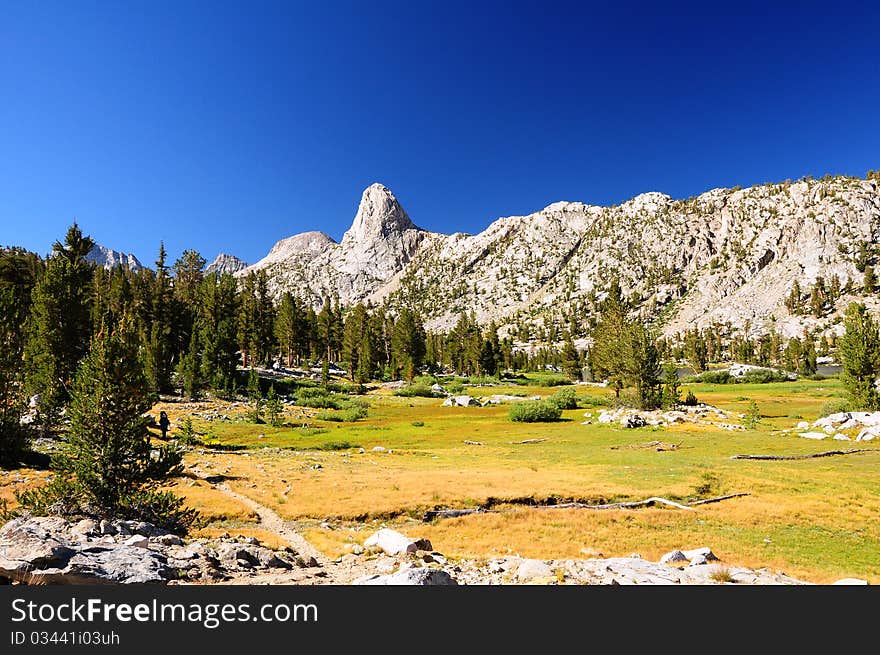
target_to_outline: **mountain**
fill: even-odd
[[[134,272],[143,268],[141,262],[132,254],[127,254],[107,248],[103,246],[96,244],[91,251],[86,257],[86,260],[92,262],[109,270],[118,266],[125,266]]]
[[[723,325],[749,329],[754,336],[775,329],[791,337],[807,328],[840,330],[838,317],[850,299],[861,299],[876,307],[875,298],[862,292],[863,267],[858,255],[867,245],[870,263],[880,230],[880,179],[874,174],[868,179],[839,176],[728,189],[720,188],[680,201],[658,192],[645,193],[611,208],[575,202],[556,202],[533,214],[500,218],[479,234],[437,234],[418,229],[386,186],[375,184],[365,190],[352,225],[339,244],[320,231],[301,234],[280,241],[263,260],[239,273],[266,269],[274,295],[289,291],[318,306],[325,296],[338,295],[344,305],[366,300],[418,308],[431,329],[451,327],[461,311],[474,311],[481,322],[495,321],[509,328],[542,325],[549,321],[566,326],[572,317],[582,323],[613,278],[617,278],[626,294],[640,299],[639,310],[667,335],[690,328]],[[843,290],[817,318],[791,314],[784,304],[796,280],[803,291],[802,304],[808,305],[810,289],[821,277],[827,286],[835,276]]]
[[[234,274],[248,267],[248,264],[235,256],[223,253],[220,253],[205,269],[206,274],[216,273],[217,274]]]
[[[353,304],[371,295],[404,267],[429,233],[415,226],[391,191],[381,184],[373,184],[364,191],[352,225],[339,244],[323,232],[306,232],[279,241],[262,260],[237,273],[239,277],[264,269],[270,280],[270,288],[276,296],[288,290],[316,306],[320,306],[325,297],[337,296],[343,304]]]

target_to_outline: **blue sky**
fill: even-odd
[[[649,190],[686,198],[712,188],[839,173],[861,176],[880,165],[880,10],[873,4],[791,2],[719,3],[556,2],[77,2],[4,2],[0,8],[0,244],[18,244],[44,254],[74,219],[102,244],[153,262],[161,238],[173,259],[185,248],[196,248],[209,260],[222,250],[255,262],[281,237],[316,228],[338,239],[352,221],[362,189],[376,180],[390,186],[416,223],[431,230],[477,232],[499,216],[530,213],[560,199],[612,205]]]

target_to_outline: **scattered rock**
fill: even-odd
[[[828,434],[824,432],[806,432],[802,433],[798,433],[800,437],[818,440],[826,439],[828,436]]]
[[[665,564],[672,564],[685,562],[689,561],[687,557],[682,551],[678,550],[674,550],[663,555],[660,560],[660,563]]]
[[[517,568],[516,573],[517,578],[524,581],[531,581],[539,579],[544,579],[553,577],[553,571],[548,564],[540,560],[532,559],[524,559]]]
[[[459,395],[457,396],[449,396],[442,404],[442,406],[460,407],[479,406],[480,404],[476,399],[468,395]]]
[[[389,555],[396,555],[404,553],[414,553],[420,550],[425,550],[429,551],[433,550],[431,543],[427,539],[413,540],[398,532],[387,528],[383,528],[367,539],[364,543],[365,548],[377,547]]]
[[[123,542],[123,545],[136,547],[139,548],[148,548],[149,544],[149,540],[148,538],[138,534],[136,534],[131,536]]]
[[[365,576],[354,581],[354,585],[404,585],[427,586],[450,586],[459,584],[447,571],[430,568],[410,568],[401,570],[389,575],[373,575]]]

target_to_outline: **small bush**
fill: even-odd
[[[549,422],[557,420],[560,418],[562,410],[554,404],[545,400],[538,401],[522,401],[511,405],[509,412],[509,417],[511,421],[520,422]]]
[[[313,447],[312,450],[327,451],[335,451],[352,449],[361,447],[357,444],[346,441],[329,441]]]
[[[465,385],[463,383],[456,381],[444,385],[444,389],[451,394],[455,395],[463,393],[465,389]]]
[[[733,379],[737,383],[764,384],[778,382],[784,382],[789,381],[789,377],[785,373],[769,370],[753,370],[747,372],[739,378]]]
[[[575,389],[573,388],[565,388],[559,390],[546,400],[562,410],[575,409],[579,406],[578,405]]]
[[[319,412],[314,417],[318,420],[337,422],[353,422],[367,417],[368,413],[367,409],[363,407],[351,407],[337,412]]]
[[[687,395],[683,403],[686,406],[695,406],[699,404],[699,402],[693,391],[689,390]]]
[[[578,401],[582,406],[597,407],[604,407],[611,406],[611,400],[607,397],[595,396],[591,396],[582,396],[578,397]]]
[[[731,583],[735,582],[734,578],[728,569],[723,567],[718,567],[710,573],[709,577],[713,580],[720,583]]]
[[[425,425],[423,421],[413,421],[411,424],[412,426],[417,427],[422,427]]]
[[[852,405],[848,399],[838,398],[827,401],[828,402],[824,403],[820,411],[820,416],[826,416],[837,413],[852,411]]]
[[[437,396],[438,394],[433,391],[430,386],[422,384],[415,384],[415,383],[397,390],[392,394],[396,396],[407,397],[425,397],[432,398]]]

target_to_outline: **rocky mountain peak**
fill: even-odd
[[[382,184],[374,183],[364,190],[354,221],[348,231],[344,234],[342,242],[344,246],[351,243],[360,243],[389,237],[390,235],[399,234],[407,230],[419,229],[411,220],[392,192]]]
[[[221,275],[226,273],[230,274],[234,274],[248,267],[247,263],[232,255],[224,253],[221,253],[206,267],[205,272],[208,274],[214,273]]]
[[[123,266],[129,268],[133,273],[144,267],[134,254],[119,252],[96,243],[91,252],[87,255],[85,259],[109,270],[113,269],[117,266]]]

